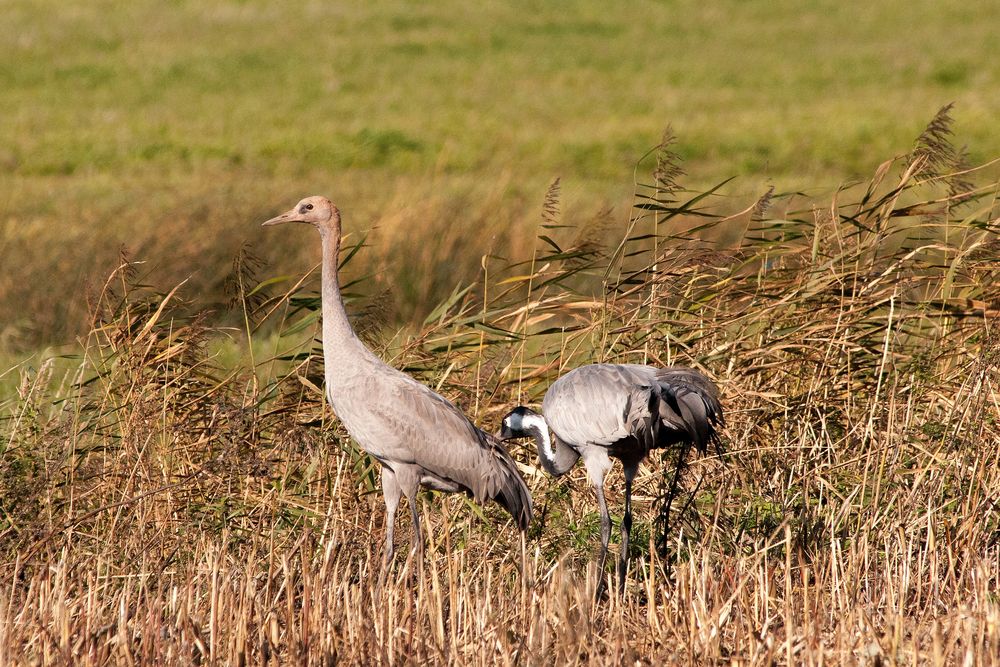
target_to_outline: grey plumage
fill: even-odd
[[[625,513],[622,523],[622,549],[619,562],[619,583],[624,584],[631,519],[631,488],[639,465],[652,449],[675,446],[686,449],[692,445],[701,453],[706,453],[710,444],[720,447],[718,431],[724,424],[718,389],[707,377],[695,370],[681,367],[663,368],[630,364],[598,364],[580,367],[559,378],[547,391],[543,399],[542,416],[521,405],[504,418],[501,434],[503,439],[527,436],[534,437],[543,469],[556,476],[564,474],[582,457],[596,494],[602,521],[602,549],[599,561],[601,573],[606,560],[611,524],[603,492],[604,477],[612,465],[611,458],[618,458],[623,464],[625,480]]]
[[[385,564],[392,559],[395,514],[402,495],[407,497],[413,518],[413,549],[419,552],[422,548],[415,493],[420,485],[440,491],[463,492],[481,502],[492,499],[508,510],[521,530],[525,530],[531,518],[531,496],[511,457],[498,439],[479,430],[457,407],[416,380],[384,363],[361,342],[350,325],[340,293],[337,268],[341,232],[339,210],[324,197],[309,197],[299,202],[293,209],[262,224],[267,225],[295,222],[312,223],[320,232],[323,246],[322,283],[323,342],[326,389],[331,406],[354,440],[381,464],[383,492],[387,510]]]

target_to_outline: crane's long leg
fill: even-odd
[[[672,503],[679,489],[679,481],[686,462],[687,447],[681,446],[678,450],[674,473],[670,486],[664,498],[660,512],[660,521],[662,524],[662,533],[657,540],[657,548],[662,556],[665,555],[671,526],[670,518]]]
[[[597,498],[601,521],[601,549],[598,564],[598,575],[599,579],[598,590],[598,594],[603,593],[604,575],[605,567],[606,563],[612,525],[604,494],[603,485],[596,485],[594,487]]]
[[[601,519],[601,550],[598,562],[598,584],[596,593],[599,598],[603,592],[604,582],[604,574],[611,531],[611,521],[606,502],[603,488],[604,478],[611,465],[606,449],[602,447],[590,447],[582,453],[590,480],[594,487]]]
[[[627,571],[630,534],[632,523],[631,500],[633,482],[638,470],[638,462],[633,463],[624,463],[625,493],[625,507],[623,519],[621,525],[621,541],[618,574],[619,592],[624,595],[625,582]]]
[[[408,497],[412,517],[413,529],[411,547],[411,554],[416,556],[417,567],[422,566],[423,556],[423,543],[420,526],[420,517],[417,508],[417,495],[415,492]]]
[[[391,565],[394,552],[394,530],[396,514],[400,499],[402,494],[402,490],[391,468],[383,466],[382,470],[381,479],[384,499],[386,507],[386,538],[382,571],[379,578],[380,588],[384,583],[386,575]]]
[[[417,509],[417,493],[419,489],[421,470],[417,467],[409,464],[393,463],[393,476],[397,490],[395,497],[398,506],[400,493],[407,498],[413,522],[413,529],[410,552],[407,558],[407,566],[412,559],[416,555],[418,567],[422,560],[422,543],[420,527],[420,519]]]
[[[417,508],[417,494],[419,489],[421,470],[415,466],[409,464],[398,468],[396,473],[402,492],[407,498],[411,513],[413,527],[412,527],[411,550],[408,558],[418,556],[418,566],[422,559],[422,550],[423,544],[420,526],[420,518]]]

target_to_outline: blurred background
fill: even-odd
[[[1000,154],[1000,19],[989,0],[880,2],[700,1],[641,2],[612,7],[598,0],[555,3],[383,2],[81,2],[5,0],[0,5],[0,354],[16,354],[72,340],[87,324],[88,304],[124,251],[142,264],[143,280],[167,289],[188,278],[183,295],[196,306],[225,311],[227,281],[240,248],[260,259],[259,275],[304,274],[319,261],[317,238],[305,229],[261,230],[257,223],[308,194],[326,194],[341,206],[350,239],[368,244],[352,267],[368,294],[381,294],[394,325],[421,319],[459,284],[480,273],[484,254],[513,260],[531,255],[546,191],[554,178],[561,178],[564,221],[571,224],[625,225],[636,180],[647,178],[635,165],[671,125],[690,189],[707,188],[735,175],[721,192],[742,209],[769,187],[821,198],[908,150],[937,109],[953,101],[956,138],[974,164]]]

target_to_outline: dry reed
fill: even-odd
[[[1000,655],[1000,512],[1000,409],[998,398],[997,185],[975,186],[988,168],[963,170],[946,146],[947,114],[935,119],[913,153],[884,164],[869,183],[842,190],[825,206],[796,211],[803,197],[769,193],[737,215],[716,213],[710,193],[684,193],[662,152],[657,171],[671,176],[638,188],[637,206],[618,240],[578,227],[564,231],[557,185],[546,198],[544,238],[532,258],[513,264],[486,258],[483,280],[455,290],[416,331],[372,337],[384,356],[460,403],[479,422],[489,426],[517,400],[536,401],[554,376],[581,363],[613,360],[698,366],[718,379],[728,418],[725,453],[690,461],[668,535],[659,540],[658,499],[673,459],[654,457],[639,475],[632,573],[625,596],[594,603],[597,574],[588,565],[598,530],[593,499],[580,470],[559,481],[542,476],[527,448],[512,446],[535,496],[537,519],[523,539],[497,510],[454,497],[425,496],[428,545],[423,569],[399,561],[388,586],[375,588],[383,528],[376,470],[348,441],[323,404],[316,342],[295,334],[315,331],[316,299],[296,285],[256,282],[253,262],[241,261],[233,292],[249,337],[284,331],[270,357],[227,369],[211,352],[219,336],[240,336],[187,316],[177,302],[184,288],[162,295],[136,284],[126,260],[100,293],[91,332],[71,373],[23,369],[18,394],[6,402],[2,446],[0,664],[579,664],[996,664]],[[613,513],[620,512],[620,479],[608,482]]]

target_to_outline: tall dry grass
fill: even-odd
[[[423,569],[399,561],[385,589],[375,587],[384,533],[376,470],[346,437],[323,403],[314,296],[295,281],[263,282],[246,256],[236,263],[232,293],[243,331],[220,330],[184,313],[182,286],[165,295],[135,284],[132,263],[123,260],[94,302],[94,323],[70,374],[56,373],[56,361],[22,373],[18,395],[5,403],[2,437],[0,664],[461,663],[996,664],[1000,655],[1000,513],[1000,408],[997,401],[997,186],[988,165],[967,169],[948,141],[949,119],[944,109],[908,154],[885,163],[869,182],[844,188],[822,206],[797,195],[769,192],[737,214],[722,215],[711,193],[685,193],[667,140],[623,230],[610,230],[603,215],[581,226],[563,215],[557,183],[548,190],[537,252],[516,264],[485,257],[480,281],[458,287],[417,330],[392,333],[379,326],[378,309],[353,306],[369,341],[385,358],[445,393],[488,427],[516,401],[535,401],[558,373],[587,362],[615,360],[698,366],[719,381],[727,413],[726,453],[689,461],[665,536],[661,498],[674,461],[668,452],[644,465],[636,486],[637,516],[630,583],[623,597],[594,603],[598,575],[588,566],[599,528],[594,502],[581,470],[557,481],[541,475],[528,448],[512,447],[535,497],[536,520],[523,540],[500,511],[456,497],[424,496],[427,548]],[[223,336],[257,341],[244,365],[224,366],[213,351]],[[620,476],[607,484],[615,514],[620,513]],[[344,261],[364,261],[364,247]]]

